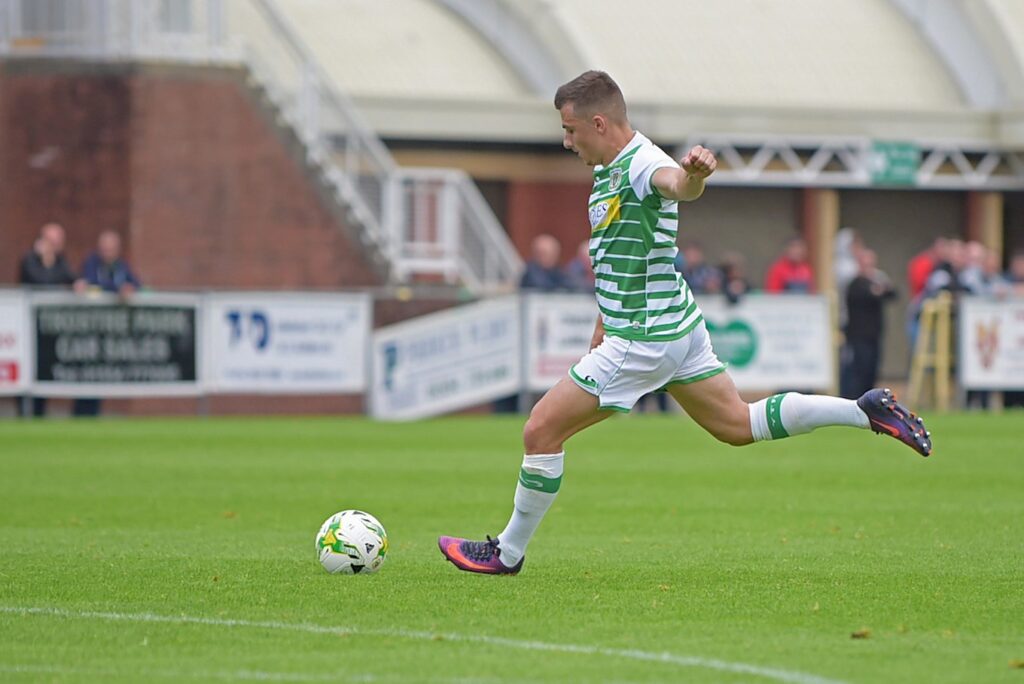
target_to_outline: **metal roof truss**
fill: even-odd
[[[694,145],[700,144],[714,151],[720,163],[714,177],[715,182],[724,185],[919,189],[1015,191],[1024,190],[1024,150],[996,149],[946,143],[928,144],[898,143],[916,150],[909,172],[901,177],[884,174],[885,158],[879,151],[879,143],[870,139],[762,139],[713,136],[694,136],[676,151],[679,159]]]

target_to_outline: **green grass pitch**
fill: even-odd
[[[937,452],[927,461],[891,439],[847,429],[821,430],[811,435],[739,449],[718,444],[683,417],[618,416],[569,441],[563,490],[528,551],[523,573],[516,578],[461,574],[437,552],[437,534],[480,537],[499,532],[507,519],[521,457],[519,418],[467,417],[393,426],[360,419],[167,420],[7,423],[0,425],[0,682],[206,681],[511,683],[516,682],[1024,682],[1024,419],[1024,415],[936,415],[929,420]],[[313,537],[325,517],[344,508],[362,508],[379,517],[389,532],[391,553],[380,574],[330,577],[315,560]]]

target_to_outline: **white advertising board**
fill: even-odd
[[[729,365],[729,373],[740,390],[810,389],[829,390],[835,383],[835,359],[829,303],[825,297],[814,295],[755,295],[742,298],[738,304],[730,305],[722,295],[702,295],[697,297],[717,356]]]
[[[965,296],[960,302],[959,315],[959,366],[960,383],[965,389],[1024,390],[1024,298],[1012,298],[999,300]]]
[[[373,416],[380,419],[407,420],[437,415],[489,401],[518,392],[521,384],[519,297],[506,297],[458,307],[377,330],[373,336],[371,410]]]
[[[598,315],[597,305],[593,296],[576,294],[524,294],[523,298],[524,308],[524,341],[527,390],[535,392],[545,391],[567,375],[569,368],[588,352]]]
[[[27,391],[31,378],[31,352],[33,345],[30,338],[29,311],[25,294],[17,290],[0,290],[0,395],[20,394]]]
[[[806,389],[829,390],[834,384],[834,360],[829,305],[825,297],[810,295],[748,296],[733,306],[720,295],[698,295],[698,299],[717,355],[729,365],[729,372],[740,390]],[[597,308],[592,295],[525,295],[525,355],[527,388],[532,391],[543,391],[554,385],[587,350],[596,322]]]
[[[372,312],[371,297],[362,294],[222,292],[206,295],[205,302],[205,389],[212,393],[332,394],[364,392],[367,387],[366,359]]]

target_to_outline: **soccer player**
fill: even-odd
[[[564,129],[563,145],[594,168],[589,210],[591,229],[590,247],[599,315],[589,351],[534,407],[524,427],[525,454],[515,493],[512,517],[497,538],[479,541],[443,536],[438,539],[441,552],[461,570],[490,574],[515,574],[521,570],[527,545],[557,495],[563,478],[564,442],[573,435],[617,412],[628,412],[642,395],[665,388],[692,419],[718,439],[736,446],[802,434],[823,426],[850,426],[890,435],[927,457],[931,451],[930,437],[921,420],[898,403],[888,389],[872,389],[856,400],[785,392],[748,404],[742,400],[724,366],[715,355],[700,310],[685,280],[675,270],[678,201],[695,201],[705,190],[705,179],[715,171],[716,159],[710,151],[697,145],[678,163],[630,125],[622,92],[607,73],[589,70],[558,89],[554,101]]]

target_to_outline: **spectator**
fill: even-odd
[[[987,250],[985,256],[983,266],[983,279],[985,290],[985,294],[1002,299],[1012,293],[1012,287],[1008,279],[1001,271],[1001,266],[999,254],[993,250]]]
[[[845,329],[846,340],[843,352],[843,367],[841,373],[841,395],[846,398],[855,398],[876,385],[883,334],[883,303],[895,297],[896,293],[887,275],[877,268],[877,255],[872,249],[860,248],[856,255],[858,268],[857,275],[850,281],[846,294],[846,302],[848,317]]]
[[[719,268],[722,279],[722,290],[730,304],[737,304],[741,298],[753,289],[745,275],[745,259],[740,253],[731,251],[724,254]]]
[[[935,297],[941,292],[945,291],[955,296],[963,290],[959,276],[966,264],[966,251],[963,241],[955,239],[946,239],[941,242],[939,251],[936,255],[937,261],[922,290],[909,304],[908,314],[908,338],[911,351],[915,350],[919,327],[919,320],[924,301]]]
[[[118,233],[108,229],[99,236],[97,250],[88,256],[83,265],[83,277],[89,286],[95,287],[107,292],[118,294],[125,298],[130,297],[142,285],[128,265],[121,257],[121,240]]]
[[[979,242],[971,241],[965,245],[965,266],[958,276],[958,286],[966,293],[979,296],[1005,296],[1010,289],[999,272],[999,263],[998,256]],[[965,404],[969,409],[975,405],[986,410],[990,407],[991,393],[987,390],[967,390]]]
[[[40,229],[40,233],[32,249],[24,255],[20,263],[19,274],[19,282],[24,285],[50,287],[67,287],[75,285],[77,281],[75,275],[68,265],[64,254],[65,240],[65,232],[62,226],[56,223],[47,223]]]
[[[1017,296],[1024,296],[1024,250],[1014,252],[1011,257],[1009,266],[1005,278],[1013,292]]]
[[[702,246],[695,242],[689,242],[683,248],[682,252],[683,256],[682,275],[693,293],[697,294],[720,293],[722,289],[721,272],[706,262]]]
[[[23,256],[19,265],[19,283],[26,286],[51,288],[60,287],[70,287],[76,284],[75,274],[70,269],[64,256],[65,232],[61,225],[51,222],[42,226],[38,237],[35,241],[32,249]],[[31,415],[37,417],[45,416],[47,409],[47,398],[37,396],[21,396],[16,399],[17,412],[19,416]]]
[[[854,228],[844,227],[838,231],[835,241],[833,259],[835,283],[838,298],[840,327],[845,326],[847,320],[846,301],[846,291],[849,284],[858,274],[859,269],[857,259],[857,252],[863,248],[862,240]]]
[[[565,275],[559,267],[559,262],[561,247],[558,241],[552,236],[548,234],[541,234],[534,238],[531,244],[532,259],[528,261],[520,283],[521,288],[537,290],[547,292],[570,289]]]
[[[121,256],[121,240],[118,233],[108,229],[99,235],[97,246],[97,250],[88,256],[83,265],[83,277],[90,287],[94,287],[106,292],[115,293],[124,299],[128,299],[141,287],[141,283]],[[79,398],[74,400],[72,412],[76,416],[97,416],[101,411],[101,400],[97,398]]]
[[[1014,295],[1018,297],[1024,297],[1024,250],[1017,250],[1011,256],[1008,269],[1006,273],[1005,280]],[[1015,391],[1011,392],[1004,392],[1004,406],[1009,407],[1024,407],[1024,391]]]
[[[986,294],[988,289],[985,271],[985,262],[988,251],[982,243],[975,241],[969,241],[964,248],[964,267],[957,275],[959,289],[968,293],[978,295]]]
[[[575,292],[588,293],[594,293],[595,281],[589,249],[589,239],[581,242],[574,257],[566,267],[565,275],[566,283],[569,289]]]
[[[944,252],[938,255],[939,259],[926,280],[924,287],[920,295],[922,299],[934,297],[941,291],[947,291],[956,295],[964,289],[961,283],[961,274],[967,265],[967,250],[964,242],[957,239],[947,239],[945,243]]]
[[[913,257],[908,265],[907,276],[910,295],[911,300],[919,296],[924,289],[927,280],[931,273],[938,264],[948,260],[948,247],[949,241],[944,236],[935,238],[930,246]]]
[[[783,255],[770,266],[766,276],[765,291],[771,293],[808,293],[814,291],[814,275],[813,270],[808,260],[808,248],[806,242],[800,236],[793,236],[786,242]]]

